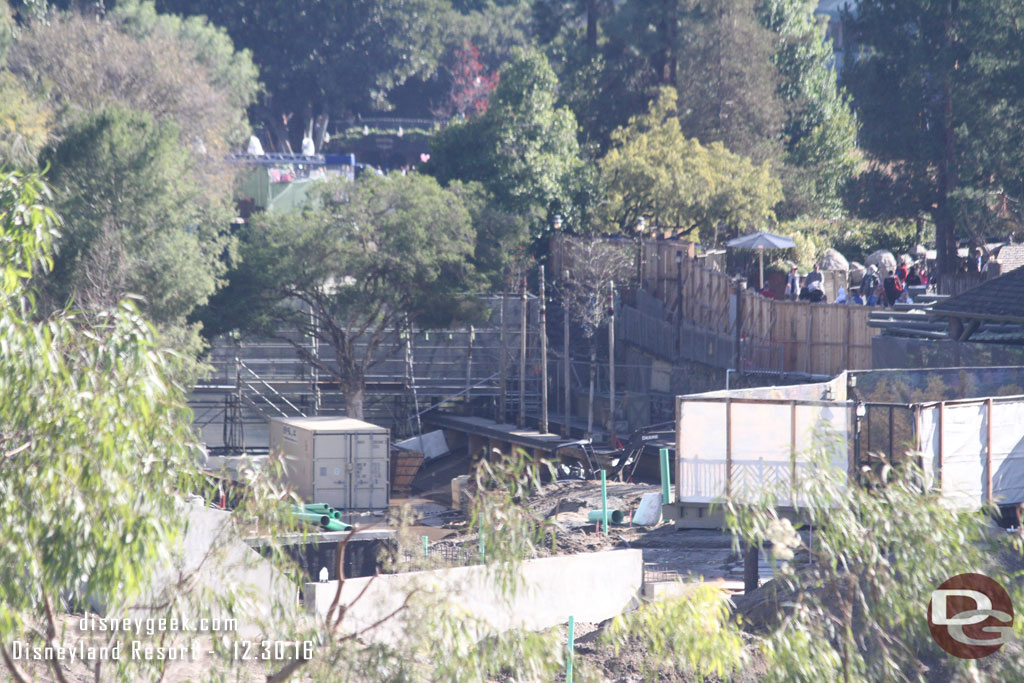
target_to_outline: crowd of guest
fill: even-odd
[[[911,288],[929,285],[929,276],[923,265],[916,263],[905,257],[893,271],[880,272],[878,266],[873,264],[868,267],[858,283],[850,282],[850,287],[839,286],[834,300],[835,304],[846,304],[890,307],[898,303],[913,303]],[[784,299],[807,301],[813,303],[826,303],[828,299],[823,284],[823,276],[817,263],[809,273],[801,275],[797,266],[792,266],[788,274],[784,294]],[[766,286],[759,293],[770,298],[778,298],[775,292]]]

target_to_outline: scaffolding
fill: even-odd
[[[540,412],[540,353],[538,299],[532,295],[526,297],[525,345],[522,325],[523,297],[516,296],[487,298],[492,314],[487,325],[445,330],[390,330],[365,378],[366,392],[364,415],[367,420],[390,427],[396,436],[420,433],[420,416],[428,410],[455,403],[480,405],[500,418],[501,407],[508,418],[522,411],[531,416]],[[312,336],[304,339],[291,330],[282,330],[276,338],[248,339],[216,338],[206,358],[211,373],[194,387],[190,399],[195,425],[212,452],[258,452],[266,448],[265,427],[268,417],[345,413],[345,397],[336,381],[319,373],[314,365],[299,359],[295,345],[328,367],[337,362],[332,349]],[[357,353],[365,353],[366,340],[356,340]]]

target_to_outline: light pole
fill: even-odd
[[[637,266],[637,287],[641,289],[643,288],[643,267],[644,263],[643,254],[643,236],[645,229],[645,217],[639,216],[637,223],[637,241],[638,245]]]

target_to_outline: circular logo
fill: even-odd
[[[1012,637],[1014,612],[1010,597],[1002,585],[985,575],[974,573],[963,573],[950,578],[932,592],[927,615],[930,632],[937,643],[949,654],[963,659],[976,659],[988,656],[999,650]]]

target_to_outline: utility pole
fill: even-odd
[[[677,249],[675,258],[677,269],[677,287],[676,312],[677,338],[677,356],[682,357],[683,348],[682,347],[682,320],[683,316],[682,283],[682,251]]]
[[[610,403],[609,412],[609,431],[610,437],[609,442],[610,446],[616,440],[615,427],[615,363],[614,336],[615,319],[614,296],[615,288],[613,280],[609,288],[609,321],[608,328],[609,350],[609,399]]]
[[[503,289],[500,310],[500,343],[499,366],[499,400],[496,421],[500,424],[504,424],[507,416],[507,407],[506,403],[507,395],[507,380],[506,376],[507,372],[507,348],[506,325],[506,315],[507,287]]]
[[[525,386],[526,364],[527,340],[527,283],[524,275],[521,285],[521,307],[520,350],[519,403],[518,419],[517,424],[520,428],[525,427],[526,416],[525,415]]]
[[[468,404],[471,400],[472,382],[472,371],[473,345],[475,333],[474,326],[470,324],[468,334],[466,372],[466,378],[465,399]]]
[[[541,353],[541,419],[539,429],[540,433],[548,433],[548,370],[547,347],[546,318],[545,275],[545,266],[541,265],[539,271],[539,295],[540,299],[539,326]]]
[[[563,403],[564,417],[562,431],[562,436],[568,437],[570,433],[571,400],[570,391],[570,329],[569,312],[565,293],[563,292],[562,299],[563,321],[563,389],[564,399]],[[568,285],[569,271],[565,269],[563,289]]]
[[[734,365],[737,373],[742,374],[741,362],[742,358],[741,353],[742,331],[743,309],[743,293],[741,283],[737,279],[735,293],[736,299],[735,312],[736,310],[735,329],[735,354]]]

